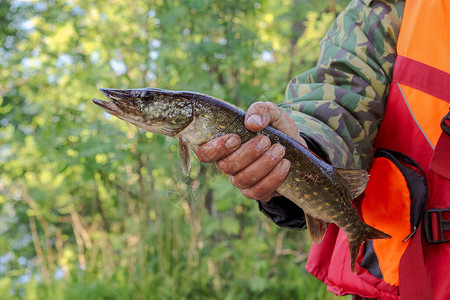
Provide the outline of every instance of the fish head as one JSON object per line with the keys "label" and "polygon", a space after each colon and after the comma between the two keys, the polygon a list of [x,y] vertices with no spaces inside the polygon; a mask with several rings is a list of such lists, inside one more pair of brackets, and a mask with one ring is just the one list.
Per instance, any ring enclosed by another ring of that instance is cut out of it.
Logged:
{"label": "fish head", "polygon": [[110,101],[105,101],[93,98],[93,102],[101,107],[108,113],[132,124],[146,131],[169,136],[176,136],[193,121],[193,103],[187,99],[169,91],[152,88],[144,88],[142,89],[100,89]]}

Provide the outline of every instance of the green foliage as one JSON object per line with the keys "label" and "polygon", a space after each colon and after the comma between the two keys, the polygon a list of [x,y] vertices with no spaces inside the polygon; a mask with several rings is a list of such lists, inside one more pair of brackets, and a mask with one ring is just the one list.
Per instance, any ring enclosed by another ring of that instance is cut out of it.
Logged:
{"label": "green foliage", "polygon": [[133,88],[151,86],[177,90],[188,89],[220,97],[245,108],[256,100],[280,101],[289,78],[313,66],[318,56],[318,43],[337,13],[347,1],[310,1],[306,0],[260,1],[161,0],[151,1],[88,1],[84,0],[62,1],[43,0],[27,1],[0,1],[0,294],[2,299],[265,299],[333,299],[322,284],[303,271],[310,240],[302,233],[277,228],[261,215],[253,202],[243,198],[214,167],[194,162],[190,178],[184,177],[179,166],[176,141],[140,131],[126,123],[107,116],[90,101],[94,97],[101,97],[98,87]]}

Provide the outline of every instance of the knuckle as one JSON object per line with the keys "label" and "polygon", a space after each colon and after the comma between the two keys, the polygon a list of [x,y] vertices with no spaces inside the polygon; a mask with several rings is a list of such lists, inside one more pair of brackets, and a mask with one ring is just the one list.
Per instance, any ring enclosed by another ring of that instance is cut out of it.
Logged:
{"label": "knuckle", "polygon": [[273,103],[275,102],[267,101],[269,102],[265,102],[266,104],[269,108],[270,109],[274,109],[278,111],[280,110],[280,109],[277,104]]}
{"label": "knuckle", "polygon": [[257,101],[250,105],[249,109],[248,110],[256,111],[262,109],[264,110],[266,107],[265,102],[259,101]]}
{"label": "knuckle", "polygon": [[[216,162],[217,161],[225,158],[232,153],[237,150],[240,143],[240,140],[237,135],[233,135],[224,135],[209,141],[199,146],[195,153],[197,157],[201,162],[206,163]],[[231,145],[229,144],[231,141]]]}
{"label": "knuckle", "polygon": [[266,104],[268,108],[270,111],[278,116],[282,115],[283,113],[281,109],[280,109],[278,105],[272,102],[266,102]]}
{"label": "knuckle", "polygon": [[223,173],[228,174],[232,174],[234,173],[234,169],[233,167],[235,164],[226,159],[224,159],[217,162],[218,169],[219,168]]}
{"label": "knuckle", "polygon": [[263,191],[262,189],[258,188],[254,187],[256,188],[251,187],[253,188],[246,189],[242,189],[240,190],[243,196],[249,199],[251,199],[265,202],[269,201],[272,197],[272,195],[273,193],[269,191]]}
{"label": "knuckle", "polygon": [[297,128],[295,124],[289,117],[280,110],[280,113],[278,117],[276,118],[274,118],[272,125],[275,127],[279,128],[279,127],[284,130],[291,130],[295,128],[296,129]]}
{"label": "knuckle", "polygon": [[278,165],[269,176],[271,190],[275,190],[282,184],[288,173],[287,174],[286,170],[282,170]]}
{"label": "knuckle", "polygon": [[258,115],[262,118],[264,119],[268,117],[269,113],[269,109],[266,103],[264,102],[255,102],[248,108],[247,113],[247,117],[251,115],[257,114]]}
{"label": "knuckle", "polygon": [[271,192],[269,187],[267,185],[261,184],[256,184],[258,185],[254,185],[254,186],[248,190],[251,190],[252,196],[253,194],[254,199],[263,199],[267,198],[267,194]]}
{"label": "knuckle", "polygon": [[254,178],[253,178],[250,176],[245,176],[248,174],[239,174],[235,176],[232,176],[232,183],[235,187],[242,188],[247,188],[251,186],[254,182]]}
{"label": "knuckle", "polygon": [[244,197],[249,199],[258,200],[256,197],[255,199],[255,197],[250,190],[246,189],[242,189],[241,192],[241,193]]}
{"label": "knuckle", "polygon": [[217,160],[218,152],[216,148],[206,145],[202,147],[199,147],[198,152],[197,150],[196,155],[199,160],[200,161],[204,163],[209,163],[213,162]]}

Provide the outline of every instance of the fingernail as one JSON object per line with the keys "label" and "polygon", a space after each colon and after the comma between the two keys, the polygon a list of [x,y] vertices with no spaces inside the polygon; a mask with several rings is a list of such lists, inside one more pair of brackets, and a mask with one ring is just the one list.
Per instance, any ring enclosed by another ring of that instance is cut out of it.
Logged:
{"label": "fingernail", "polygon": [[249,116],[247,120],[247,123],[250,123],[255,125],[262,126],[263,124],[262,120],[260,116],[256,114],[252,114],[254,115]]}
{"label": "fingernail", "polygon": [[262,136],[258,141],[257,146],[261,149],[265,149],[269,147],[270,145],[270,141],[268,137],[264,136]]}
{"label": "fingernail", "polygon": [[227,149],[231,149],[237,147],[239,144],[239,140],[235,137],[234,136],[229,138],[228,138],[226,142],[225,141],[225,146]]}
{"label": "fingernail", "polygon": [[281,163],[280,164],[280,168],[283,172],[289,169],[291,164],[290,165],[290,161],[286,159],[283,159]]}
{"label": "fingernail", "polygon": [[284,147],[280,145],[275,145],[272,150],[272,156],[276,158],[282,157],[284,155],[285,151]]}

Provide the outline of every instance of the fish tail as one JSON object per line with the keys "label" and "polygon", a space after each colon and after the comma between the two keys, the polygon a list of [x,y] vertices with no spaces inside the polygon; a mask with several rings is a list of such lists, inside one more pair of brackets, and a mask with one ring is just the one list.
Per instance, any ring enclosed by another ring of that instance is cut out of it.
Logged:
{"label": "fish tail", "polygon": [[355,262],[360,249],[361,244],[368,240],[381,239],[389,239],[392,237],[391,236],[377,229],[366,224],[365,225],[366,229],[362,232],[365,233],[360,235],[357,238],[349,239],[349,246],[351,262],[351,268],[354,273],[355,271]]}

